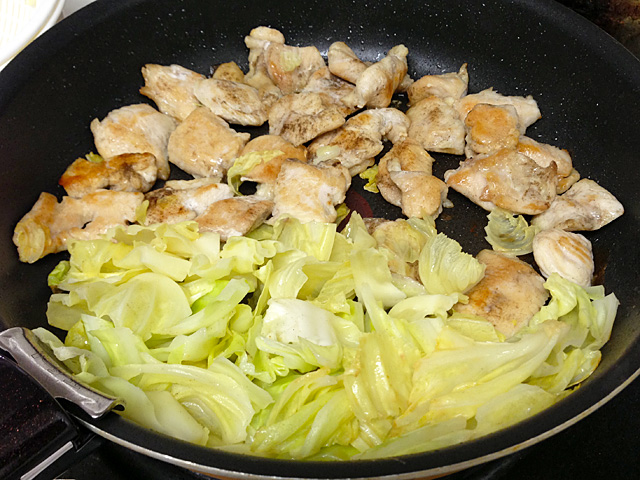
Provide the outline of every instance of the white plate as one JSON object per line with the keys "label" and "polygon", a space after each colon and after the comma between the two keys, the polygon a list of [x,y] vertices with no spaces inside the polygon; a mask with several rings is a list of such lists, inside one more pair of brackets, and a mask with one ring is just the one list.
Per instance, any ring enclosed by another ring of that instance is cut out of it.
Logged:
{"label": "white plate", "polygon": [[0,0],[0,70],[16,55],[34,39],[49,28],[59,20],[65,0]]}

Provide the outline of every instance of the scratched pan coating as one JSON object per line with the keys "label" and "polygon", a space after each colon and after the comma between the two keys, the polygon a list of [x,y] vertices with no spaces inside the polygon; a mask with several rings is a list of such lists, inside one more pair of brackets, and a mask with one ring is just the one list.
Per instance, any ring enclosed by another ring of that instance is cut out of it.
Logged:
{"label": "scratched pan coating", "polygon": [[[144,63],[179,64],[207,75],[214,64],[235,60],[246,70],[247,51],[242,40],[254,26],[265,25],[280,29],[290,45],[315,45],[324,53],[333,41],[346,41],[362,59],[375,60],[399,42],[409,48],[409,72],[414,77],[457,70],[464,61],[469,64],[471,93],[490,87],[508,95],[534,95],[544,117],[528,129],[529,137],[569,149],[582,176],[594,179],[615,194],[627,209],[625,215],[600,231],[587,235],[593,241],[599,279],[620,298],[621,304],[611,340],[603,349],[603,361],[592,377],[564,401],[526,421],[476,441],[428,453],[374,461],[317,463],[286,461],[240,456],[202,448],[156,434],[112,414],[101,420],[91,420],[78,414],[91,429],[132,449],[175,464],[220,475],[239,476],[327,478],[406,477],[440,474],[487,461],[541,440],[566,427],[597,408],[634,378],[640,366],[639,287],[639,203],[637,163],[640,141],[636,125],[640,102],[640,66],[636,59],[603,32],[559,4],[549,1],[499,1],[397,0],[393,2],[320,0],[269,2],[241,2],[152,0],[123,1],[99,1],[57,25],[26,49],[0,75],[0,204],[0,320],[3,328],[20,325],[32,328],[47,324],[44,315],[49,294],[45,276],[65,254],[50,256],[32,265],[19,264],[11,238],[15,223],[29,210],[42,190],[62,195],[57,179],[72,160],[94,149],[88,123],[94,118],[102,118],[113,108],[148,100],[137,92],[142,84],[140,68]],[[449,195],[456,208],[443,212],[437,227],[458,240],[471,254],[487,246],[483,239],[487,213],[453,192]],[[375,196],[360,192],[374,215],[392,217],[399,213]],[[458,157],[438,155],[435,170],[438,174],[457,165]]]}

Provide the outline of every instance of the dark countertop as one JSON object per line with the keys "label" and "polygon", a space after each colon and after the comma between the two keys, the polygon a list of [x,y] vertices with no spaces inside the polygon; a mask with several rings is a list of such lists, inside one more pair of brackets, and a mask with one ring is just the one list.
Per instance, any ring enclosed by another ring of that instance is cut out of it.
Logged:
{"label": "dark countertop", "polygon": [[[640,380],[636,380],[608,403],[575,425],[546,440],[510,456],[446,477],[452,480],[487,480],[510,479],[526,480],[579,478],[593,480],[636,478],[640,467],[640,418],[637,407],[640,403]],[[156,479],[179,480],[212,478],[151,459],[105,441],[90,455],[64,473],[60,478],[80,480],[109,479]],[[640,58],[640,2],[632,0],[561,0],[562,3],[572,8],[608,32]]]}

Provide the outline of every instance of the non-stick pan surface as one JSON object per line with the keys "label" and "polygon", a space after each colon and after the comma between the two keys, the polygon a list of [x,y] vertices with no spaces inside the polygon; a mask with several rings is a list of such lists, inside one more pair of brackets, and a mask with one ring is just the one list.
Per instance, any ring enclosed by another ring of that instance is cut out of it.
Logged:
{"label": "non-stick pan surface", "polygon": [[[140,69],[144,63],[179,64],[208,75],[211,65],[234,60],[246,69],[247,52],[242,39],[255,26],[266,25],[281,29],[290,45],[316,45],[323,53],[333,41],[346,41],[362,59],[375,60],[399,42],[409,47],[409,70],[413,77],[456,70],[466,61],[469,65],[471,92],[490,87],[509,95],[534,95],[544,116],[528,130],[529,137],[569,149],[582,176],[592,178],[614,193],[626,208],[625,216],[591,236],[596,257],[598,279],[622,301],[611,340],[603,349],[603,361],[592,377],[566,400],[522,423],[482,439],[435,452],[377,461],[338,463],[308,463],[271,460],[227,454],[172,440],[138,427],[114,414],[99,421],[84,419],[91,428],[134,449],[180,465],[229,476],[241,473],[273,477],[350,478],[443,473],[505,454],[549,436],[597,408],[633,378],[640,367],[640,314],[639,241],[640,197],[636,164],[640,145],[636,119],[640,108],[640,63],[605,33],[555,2],[544,0],[495,1],[397,0],[393,2],[322,0],[270,2],[246,2],[151,0],[101,1],[66,19],[27,48],[0,75],[0,200],[3,210],[0,220],[0,319],[3,328],[20,325],[32,328],[46,325],[45,310],[49,292],[45,276],[64,255],[50,256],[33,265],[20,264],[11,237],[16,222],[31,208],[41,190],[61,194],[56,180],[72,160],[94,149],[88,125],[93,118],[103,118],[111,109],[147,100],[136,92],[142,84]],[[457,238],[472,254],[482,248],[486,213],[452,192],[455,209],[446,211],[438,221],[439,229]],[[396,211],[382,206],[375,197],[366,197],[374,214],[397,215]],[[457,157],[437,156],[437,172],[457,166]]]}

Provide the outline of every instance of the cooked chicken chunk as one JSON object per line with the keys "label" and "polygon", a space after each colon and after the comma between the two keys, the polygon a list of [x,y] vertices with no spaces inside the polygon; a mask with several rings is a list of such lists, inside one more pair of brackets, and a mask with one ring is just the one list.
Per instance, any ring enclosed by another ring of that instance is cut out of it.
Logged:
{"label": "cooked chicken chunk", "polygon": [[420,143],[425,150],[429,151],[462,155],[465,147],[465,127],[456,110],[451,104],[451,99],[445,99],[435,96],[431,96],[423,99],[410,107],[406,113],[411,123],[409,130],[409,136]]}
{"label": "cooked chicken chunk", "polygon": [[341,166],[320,165],[316,166],[293,160],[284,160],[274,188],[274,203],[273,218],[276,219],[281,216],[290,216],[298,219],[303,222],[315,221],[322,222],[334,222],[337,217],[335,206],[343,202],[351,182],[351,177],[347,169]]}
{"label": "cooked chicken chunk", "polygon": [[147,64],[142,69],[142,74],[146,85],[140,89],[140,93],[150,98],[154,101],[161,112],[171,116],[180,121],[184,120],[199,104],[194,92],[196,85],[206,77],[179,65],[164,66],[155,64]]}
{"label": "cooked chicken chunk", "polygon": [[230,123],[243,125],[260,126],[267,120],[267,111],[256,88],[242,83],[212,78],[200,82],[195,89],[195,95],[199,101],[217,115]]}
{"label": "cooked chicken chunk", "polygon": [[122,192],[106,190],[100,190],[86,195],[80,198],[64,197],[58,204],[57,197],[43,191],[31,210],[19,221],[14,230],[13,241],[17,247],[20,261],[32,263],[48,254],[66,250],[68,241],[74,239],[84,240],[95,239],[112,227],[126,224],[135,221],[137,209],[144,197],[140,192]]}
{"label": "cooked chicken chunk", "polygon": [[483,250],[477,255],[477,259],[486,266],[485,273],[483,279],[467,293],[469,300],[467,304],[458,303],[453,309],[464,314],[470,314],[482,317],[492,323],[497,330],[508,338],[518,332],[540,309],[546,302],[548,294],[543,285],[545,280],[528,264],[516,258],[489,250]]}
{"label": "cooked chicken chunk", "polygon": [[267,70],[267,65],[265,52],[268,47],[273,44],[284,44],[285,40],[280,31],[262,26],[251,30],[250,35],[245,37],[245,44],[249,50],[249,70],[244,79],[245,83],[252,86],[258,90],[261,99],[267,109],[283,94],[270,77]]}
{"label": "cooked chicken chunk", "polygon": [[555,228],[571,231],[585,231],[597,230],[624,214],[624,207],[610,192],[590,179],[582,179],[577,182],[565,193],[557,197],[548,210],[533,218],[531,223],[543,230]]}
{"label": "cooked chicken chunk", "polygon": [[437,75],[426,75],[417,80],[408,88],[407,93],[409,102],[412,106],[424,98],[434,95],[442,98],[446,98],[450,97],[457,100],[461,98],[467,94],[469,78],[467,70],[467,64],[463,64],[457,73],[453,72]]}
{"label": "cooked chicken chunk", "polygon": [[433,159],[421,146],[410,138],[393,146],[388,153],[383,156],[378,165],[377,184],[382,195],[389,203],[401,207],[404,215],[411,217],[437,216],[442,208],[442,203],[446,197],[448,189],[446,184],[431,174]]}
{"label": "cooked chicken chunk", "polygon": [[271,201],[251,196],[244,196],[240,197],[234,197],[220,200],[212,204],[200,215],[194,219],[199,225],[200,231],[209,231],[219,233],[221,240],[225,241],[234,236],[240,236],[245,235],[263,223],[270,215],[274,205]]}
{"label": "cooked chicken chunk", "polygon": [[309,141],[324,133],[329,132],[345,124],[345,114],[342,108],[334,103],[328,94],[305,92],[285,95],[276,101],[269,111],[269,133],[273,135],[279,135],[295,145],[300,145]]}
{"label": "cooked chicken chunk", "polygon": [[556,195],[557,172],[555,162],[544,169],[528,157],[510,149],[504,149],[487,156],[480,156],[469,159],[461,163],[458,169],[445,172],[445,182],[451,187],[487,210],[499,207],[514,213],[535,215],[548,209]]}
{"label": "cooked chicken chunk", "polygon": [[556,162],[558,179],[557,194],[563,193],[571,187],[580,177],[579,173],[573,168],[572,160],[568,151],[551,145],[541,143],[525,136],[521,136],[516,148],[518,152],[527,156],[543,167],[549,166],[552,162]]}
{"label": "cooked chicken chunk", "polygon": [[359,108],[366,106],[370,108],[384,108],[389,106],[394,93],[404,79],[407,73],[407,59],[408,49],[403,45],[397,45],[390,50],[385,58],[373,64],[361,73],[356,82],[355,90],[349,95],[343,98],[343,102],[347,105]]}
{"label": "cooked chicken chunk", "polygon": [[127,153],[150,153],[154,155],[158,171],[158,178],[165,180],[169,177],[170,170],[167,158],[167,146],[170,135],[176,127],[176,123],[170,116],[163,114],[146,104],[134,104],[111,111],[102,121],[94,119],[90,126],[98,152],[104,159]]}
{"label": "cooked chicken chunk", "polygon": [[594,262],[591,242],[582,235],[558,229],[550,229],[539,232],[533,239],[533,253],[536,263],[545,277],[549,277],[552,273],[556,273],[570,281],[586,287],[590,286],[594,271]]}
{"label": "cooked chicken chunk", "polygon": [[[359,59],[352,49],[343,42],[334,42],[329,48],[327,54],[329,71],[336,76],[355,85],[360,76],[371,64],[371,62],[365,62]],[[407,73],[396,88],[396,92],[404,92],[410,87],[413,81]]]}
{"label": "cooked chicken chunk", "polygon": [[214,79],[231,81],[240,83],[244,83],[244,74],[238,65],[234,62],[226,62],[218,65],[214,72],[212,76]]}
{"label": "cooked chicken chunk", "polygon": [[283,94],[298,93],[304,88],[312,74],[316,71],[325,67],[325,62],[317,48],[313,46],[301,47],[290,46],[283,44],[273,42],[265,48],[265,60],[267,68],[267,73],[271,79]]}
{"label": "cooked chicken chunk", "polygon": [[266,162],[262,162],[254,167],[242,177],[242,181],[251,181],[260,184],[258,188],[260,195],[264,198],[271,198],[273,194],[273,187],[279,174],[282,163],[287,159],[294,159],[304,163],[307,163],[307,149],[303,146],[295,146],[280,136],[272,135],[264,135],[255,138],[248,142],[242,151],[241,156],[254,152],[275,151],[281,151],[282,154],[273,158]]}
{"label": "cooked chicken chunk", "polygon": [[510,105],[514,106],[518,114],[522,127],[525,129],[536,121],[541,118],[541,114],[536,102],[532,96],[523,97],[519,96],[506,96],[502,95],[490,88],[475,94],[466,95],[457,102],[457,108],[460,116],[463,120],[472,108],[479,103],[484,103],[494,105]]}
{"label": "cooked chicken chunk", "polygon": [[194,180],[179,180],[167,181],[164,187],[150,192],[145,195],[145,199],[149,202],[146,215],[145,224],[149,225],[162,222],[175,223],[191,220],[204,213],[209,206],[215,202],[233,197],[233,191],[227,184],[217,183],[213,179],[203,178]]}
{"label": "cooked chicken chunk", "polygon": [[353,84],[355,84],[362,73],[367,69],[369,65],[358,58],[351,48],[344,42],[339,41],[331,44],[327,53],[328,63],[328,67],[332,74]]}
{"label": "cooked chicken chunk", "polygon": [[250,138],[250,133],[239,133],[235,131],[221,118],[205,107],[198,107],[176,128],[169,140],[168,147],[169,161],[195,177],[208,177],[217,182],[221,181],[233,162]]}
{"label": "cooked chicken chunk", "polygon": [[520,136],[524,132],[521,128],[518,115],[513,105],[501,105],[477,104],[468,114],[465,119],[466,141],[465,153],[468,158],[480,154],[487,154],[505,148],[515,148],[518,144]]}
{"label": "cooked chicken chunk", "polygon": [[347,82],[332,74],[327,67],[314,71],[308,82],[302,91],[304,93],[319,93],[328,96],[335,105],[340,107],[345,116],[354,112],[354,108],[347,107],[342,101],[342,98],[350,94],[354,90],[355,86]]}
{"label": "cooked chicken chunk", "polygon": [[397,109],[389,108],[367,110],[352,117],[340,128],[320,136],[310,144],[309,150],[313,162],[318,163],[322,157],[319,153],[320,149],[327,148],[334,149],[336,153],[331,157],[330,162],[338,162],[349,170],[352,176],[360,173],[373,164],[375,160],[375,156],[383,150],[383,138],[390,140],[393,144],[398,143],[406,139],[409,126],[409,119]]}
{"label": "cooked chicken chunk", "polygon": [[59,180],[59,184],[63,186],[69,196],[78,198],[101,189],[109,189],[117,191],[145,192],[152,188],[156,181],[158,172],[155,157],[149,153],[124,154],[104,159],[99,157],[97,161],[93,159],[78,158],[69,166]]}

